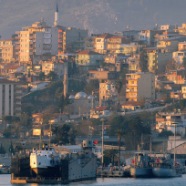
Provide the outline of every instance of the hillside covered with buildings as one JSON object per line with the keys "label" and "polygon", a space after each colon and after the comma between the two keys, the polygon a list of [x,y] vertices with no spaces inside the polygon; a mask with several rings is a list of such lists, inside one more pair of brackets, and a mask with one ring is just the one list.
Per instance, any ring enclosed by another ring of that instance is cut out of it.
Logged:
{"label": "hillside covered with buildings", "polygon": [[[105,133],[109,136],[123,135],[128,143],[127,148],[133,150],[141,145],[141,136],[148,138],[147,142],[149,143],[149,136],[166,138],[176,132],[175,124],[178,124],[176,133],[181,138],[185,138],[186,116],[186,23],[182,23],[177,26],[173,24],[162,24],[154,26],[150,29],[131,29],[115,32],[97,32],[90,34],[89,27],[70,27],[60,23],[59,4],[57,2],[54,14],[49,20],[43,19],[25,25],[10,35],[10,39],[0,39],[0,101],[1,137],[23,139],[42,135],[46,138],[53,135],[54,141],[69,144],[75,143],[75,137],[87,135],[100,137],[101,126],[105,121]],[[111,11],[109,7],[118,8],[108,0],[107,8]],[[61,138],[58,131],[63,131],[66,138]],[[141,6],[146,3],[147,8],[149,4],[145,1],[140,1]],[[127,6],[132,6],[133,1],[128,1]],[[64,7],[69,4],[64,0]],[[7,5],[3,0],[0,3]],[[96,6],[102,6],[99,2]],[[149,144],[143,145],[148,148]],[[121,0],[117,5],[122,4]],[[83,1],[87,6],[87,1]],[[109,12],[106,12],[113,18]]]}

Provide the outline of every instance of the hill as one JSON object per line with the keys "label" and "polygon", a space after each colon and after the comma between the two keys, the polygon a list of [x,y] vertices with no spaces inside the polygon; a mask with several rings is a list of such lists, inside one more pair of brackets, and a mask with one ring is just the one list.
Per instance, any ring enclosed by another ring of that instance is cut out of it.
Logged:
{"label": "hill", "polygon": [[[156,24],[180,24],[185,22],[185,13],[186,1],[184,0],[123,0],[59,0],[59,21],[60,25],[69,26],[88,29],[90,33],[111,32],[121,31],[127,28],[134,29],[148,29],[152,28]],[[10,37],[14,32],[19,30],[24,26],[30,25],[34,22],[44,18],[50,26],[53,23],[55,7],[55,0],[0,0],[0,35],[5,39]]]}

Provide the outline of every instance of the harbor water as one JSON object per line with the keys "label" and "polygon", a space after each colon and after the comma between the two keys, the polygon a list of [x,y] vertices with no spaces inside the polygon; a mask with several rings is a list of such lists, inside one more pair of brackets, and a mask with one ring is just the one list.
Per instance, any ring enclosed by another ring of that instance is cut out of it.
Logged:
{"label": "harbor water", "polygon": [[[102,186],[185,186],[186,184],[186,175],[182,175],[182,177],[173,178],[161,179],[157,179],[153,178],[149,179],[147,178],[143,179],[125,178],[97,178],[97,179],[93,181],[87,181],[77,182],[71,183],[66,185],[71,186]],[[11,184],[10,181],[10,174],[4,175],[3,175],[4,174],[0,175],[0,186],[12,186],[15,184]],[[62,184],[51,184],[53,185],[45,184],[37,184],[31,183],[33,184],[16,184],[16,186],[59,186]]]}

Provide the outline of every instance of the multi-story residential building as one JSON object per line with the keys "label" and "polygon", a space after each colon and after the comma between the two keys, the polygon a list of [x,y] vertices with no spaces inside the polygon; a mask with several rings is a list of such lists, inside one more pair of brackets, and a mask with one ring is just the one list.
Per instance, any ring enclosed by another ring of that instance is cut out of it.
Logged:
{"label": "multi-story residential building", "polygon": [[186,51],[186,41],[182,42],[179,42],[178,45],[178,51]]}
{"label": "multi-story residential building", "polygon": [[138,72],[140,73],[134,73],[126,74],[126,101],[131,101],[138,102],[148,100],[154,100],[155,98],[155,75],[151,73],[146,72],[148,73],[140,72],[142,73]]}
{"label": "multi-story residential building", "polygon": [[99,70],[89,70],[89,78],[90,80],[94,80],[96,79],[101,81],[104,80],[113,80],[117,78],[118,77],[118,73],[114,71],[111,71],[105,70],[101,68],[97,69]]}
{"label": "multi-story residential building", "polygon": [[78,64],[80,66],[99,66],[100,62],[104,61],[103,60],[103,55],[99,53],[94,52],[92,51],[85,50],[81,51],[76,54],[76,58],[75,60],[76,64]]}
{"label": "multi-story residential building", "polygon": [[15,61],[14,50],[14,46],[12,40],[0,40],[0,61],[3,62],[11,62]]}
{"label": "multi-story residential building", "polygon": [[160,25],[159,28],[160,30],[164,30],[173,31],[177,28],[176,27],[175,25],[164,24],[166,25]]}
{"label": "multi-story residential building", "polygon": [[121,46],[124,42],[124,37],[115,35],[108,37],[107,40],[107,46],[106,47],[108,51],[112,52],[116,53],[115,52],[121,48]]}
{"label": "multi-story residential building", "polygon": [[11,116],[20,115],[21,113],[21,100],[22,92],[21,85],[16,82],[11,81],[4,79],[0,79],[0,112],[0,116],[1,118],[5,116]]}
{"label": "multi-story residential building", "polygon": [[167,80],[174,82],[176,84],[185,84],[185,71],[183,70],[174,70],[167,72],[165,76],[166,76]]}
{"label": "multi-story residential building", "polygon": [[177,51],[178,47],[178,41],[176,40],[172,40],[168,39],[170,40],[162,40],[158,41],[156,45],[158,49],[166,49],[166,51],[172,52]]}
{"label": "multi-story residential building", "polygon": [[159,132],[161,132],[165,130],[175,132],[175,127],[176,129],[176,133],[181,135],[184,136],[186,132],[185,133],[186,121],[186,113],[179,111],[175,111],[177,112],[160,112],[156,114],[156,130]]}
{"label": "multi-story residential building", "polygon": [[107,82],[100,82],[99,85],[99,105],[101,105],[105,102],[109,100],[116,101],[117,97],[117,92],[116,87],[114,83],[110,81],[105,81]]}
{"label": "multi-story residential building", "polygon": [[46,75],[48,75],[51,71],[55,72],[58,76],[58,77],[62,77],[64,74],[64,63],[55,62],[51,61],[41,61],[40,64],[41,64],[42,72]]}
{"label": "multi-story residential building", "polygon": [[130,56],[127,60],[128,68],[129,72],[140,72],[141,71],[140,66],[140,55],[138,54],[137,54]]}
{"label": "multi-story residential building", "polygon": [[94,38],[94,51],[99,53],[104,54],[107,52],[107,39],[112,36],[109,34],[103,34],[101,35],[95,35]]}
{"label": "multi-story residential building", "polygon": [[135,43],[131,43],[129,44],[121,44],[119,49],[116,50],[116,53],[122,53],[120,54],[130,55],[135,53],[139,50],[140,46],[139,44]]}
{"label": "multi-story residential building", "polygon": [[141,30],[138,34],[136,40],[144,43],[148,45],[152,45],[154,42],[154,37],[156,33],[156,31],[152,30]]}
{"label": "multi-story residential building", "polygon": [[185,99],[186,99],[186,85],[182,85],[181,90],[182,98]]}
{"label": "multi-story residential building", "polygon": [[125,64],[128,57],[128,56],[125,55],[120,53],[119,54],[113,53],[115,54],[111,53],[107,53],[109,54],[104,55],[104,62],[107,63],[117,65],[115,64],[120,63]]}
{"label": "multi-story residential building", "polygon": [[164,49],[151,48],[147,48],[146,51],[147,63],[148,71],[154,73],[164,73],[165,71],[165,69],[167,62],[172,60],[172,53],[170,52],[168,52]]}
{"label": "multi-story residential building", "polygon": [[182,23],[182,25],[176,29],[179,34],[186,35],[186,23]]}
{"label": "multi-story residential building", "polygon": [[172,53],[172,57],[176,63],[181,64],[182,64],[186,56],[186,51],[176,51]]}
{"label": "multi-story residential building", "polygon": [[67,27],[58,26],[58,54],[59,56],[64,53],[66,53],[75,52],[80,50],[84,50],[85,46],[85,41],[87,37],[88,39],[88,31],[86,30],[70,27],[65,28]]}
{"label": "multi-story residential building", "polygon": [[18,33],[19,49],[19,61],[22,62],[26,63],[30,63],[33,57],[40,56],[45,55],[43,54],[57,55],[58,49],[58,43],[57,31],[58,31],[56,27],[50,27],[43,21],[39,21],[41,22],[36,22],[31,25],[33,26],[25,27]]}

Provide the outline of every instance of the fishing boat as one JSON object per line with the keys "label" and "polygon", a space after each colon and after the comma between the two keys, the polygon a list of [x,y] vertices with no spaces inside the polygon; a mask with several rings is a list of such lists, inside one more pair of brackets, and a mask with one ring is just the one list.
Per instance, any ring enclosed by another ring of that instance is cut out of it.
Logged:
{"label": "fishing boat", "polygon": [[152,168],[150,164],[150,157],[145,153],[141,152],[137,152],[132,160],[132,162],[130,170],[130,176],[133,177],[151,177],[152,175]]}

